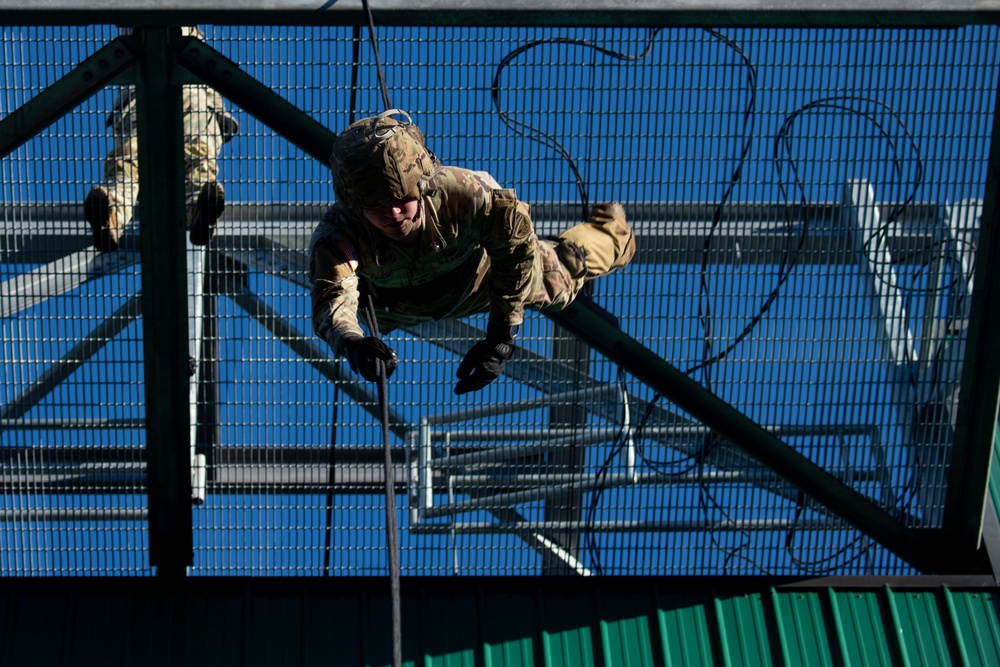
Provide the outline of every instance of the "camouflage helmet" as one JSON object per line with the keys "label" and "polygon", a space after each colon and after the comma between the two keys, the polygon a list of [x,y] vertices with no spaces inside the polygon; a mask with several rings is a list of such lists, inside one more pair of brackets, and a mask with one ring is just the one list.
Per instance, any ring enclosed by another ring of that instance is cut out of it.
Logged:
{"label": "camouflage helmet", "polygon": [[[392,109],[375,116],[359,120],[353,123],[336,138],[330,158],[334,190],[338,201],[361,210],[379,208],[391,201],[419,196],[421,180],[433,170],[436,159],[426,146],[424,136],[405,111]],[[391,116],[405,117],[401,122]]]}

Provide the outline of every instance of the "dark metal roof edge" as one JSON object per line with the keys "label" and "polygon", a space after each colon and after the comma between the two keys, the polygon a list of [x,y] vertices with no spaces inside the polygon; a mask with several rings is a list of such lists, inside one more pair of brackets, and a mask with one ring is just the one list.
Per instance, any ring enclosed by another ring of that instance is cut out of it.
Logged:
{"label": "dark metal roof edge", "polygon": [[[437,595],[542,593],[546,595],[630,594],[709,595],[742,594],[775,590],[844,590],[883,589],[925,591],[947,588],[954,591],[993,589],[1000,593],[1000,585],[989,575],[919,575],[894,577],[830,577],[812,578],[753,576],[725,577],[651,577],[611,576],[605,577],[545,576],[401,577],[401,590],[404,595],[423,594]],[[254,592],[264,594],[296,594],[307,591],[312,595],[388,594],[389,577],[287,577],[219,576],[175,578],[171,577],[0,577],[0,594],[30,591],[37,594],[79,594],[98,591],[112,593],[124,591],[181,594],[222,594],[238,592]]]}
{"label": "dark metal roof edge", "polygon": [[[819,8],[794,8],[790,3],[780,6],[751,5],[734,8],[679,6],[666,3],[662,7],[609,5],[601,7],[567,9],[550,4],[534,6],[471,6],[467,3],[451,3],[438,5],[412,4],[393,7],[372,7],[373,22],[378,26],[633,26],[715,27],[900,28],[957,27],[967,25],[1000,23],[1000,13],[992,5],[949,8],[933,7],[920,10],[878,9],[839,6]],[[277,7],[272,9],[220,8],[209,5],[202,9],[126,8],[114,10],[114,24],[127,26],[208,24],[221,25],[366,25],[367,17],[357,6],[333,6],[321,12],[314,8]],[[26,7],[0,9],[0,20],[5,25],[97,25],[109,23],[107,9]]]}
{"label": "dark metal roof edge", "polygon": [[[835,664],[908,664],[908,655],[922,655],[923,664],[1000,664],[1000,588],[965,577],[915,577],[904,579],[800,579],[798,583],[774,577],[607,577],[518,577],[427,577],[402,579],[402,655],[409,664],[574,666],[582,664],[781,664],[807,667]],[[0,578],[0,664],[64,665],[71,655],[74,664],[213,664],[220,659],[229,665],[389,664],[389,582],[387,577],[224,577],[171,579],[160,577]]]}

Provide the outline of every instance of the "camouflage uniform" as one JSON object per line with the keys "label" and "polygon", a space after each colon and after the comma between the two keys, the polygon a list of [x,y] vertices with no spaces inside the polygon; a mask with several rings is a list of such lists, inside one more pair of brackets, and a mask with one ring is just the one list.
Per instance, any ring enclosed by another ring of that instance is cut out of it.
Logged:
{"label": "camouflage uniform", "polygon": [[[222,210],[224,198],[221,184],[217,183],[218,168],[217,159],[223,144],[233,138],[238,131],[238,123],[226,110],[222,96],[208,85],[182,85],[186,227],[192,230],[192,242],[204,244],[214,232],[214,224]],[[104,250],[113,250],[124,227],[131,220],[139,189],[138,146],[135,89],[130,85],[117,99],[107,121],[115,144],[105,160],[103,183],[92,190],[85,205],[85,214],[94,229],[95,245]],[[202,210],[213,219],[207,222],[211,229],[197,229]],[[203,37],[199,29],[187,26],[181,30],[185,36]],[[203,201],[199,207],[199,195]]]}
{"label": "camouflage uniform", "polygon": [[636,248],[620,205],[599,205],[589,220],[562,233],[558,240],[539,240],[534,233],[528,205],[517,200],[513,190],[500,188],[488,174],[439,165],[421,182],[420,213],[425,222],[418,241],[412,247],[393,242],[371,226],[361,214],[340,203],[333,205],[315,230],[310,243],[310,267],[314,330],[342,355],[344,337],[364,336],[357,317],[359,298],[359,276],[365,280],[375,303],[379,329],[384,333],[401,326],[488,311],[491,325],[511,326],[521,324],[525,308],[560,310],[572,302],[586,281],[628,264]]}
{"label": "camouflage uniform", "polygon": [[405,112],[395,109],[353,123],[336,138],[330,160],[337,203],[330,208],[313,233],[309,248],[314,330],[367,381],[388,378],[398,365],[396,354],[378,335],[365,336],[358,319],[361,279],[372,297],[379,331],[386,332],[402,326],[482,312],[490,313],[484,339],[474,344],[457,368],[456,395],[479,390],[497,378],[513,353],[516,328],[523,320],[525,308],[559,310],[570,304],[586,281],[628,264],[635,252],[635,239],[619,203],[597,205],[588,221],[573,227],[554,240],[539,240],[534,232],[528,205],[518,200],[513,190],[501,188],[489,174],[441,165]]}

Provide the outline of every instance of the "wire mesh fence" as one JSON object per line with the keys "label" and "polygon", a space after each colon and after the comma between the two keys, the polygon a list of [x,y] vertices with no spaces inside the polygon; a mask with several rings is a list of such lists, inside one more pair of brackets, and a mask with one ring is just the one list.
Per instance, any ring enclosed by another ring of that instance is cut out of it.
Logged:
{"label": "wire mesh fence", "polygon": [[[952,446],[998,73],[997,28],[973,25],[958,29],[771,29],[472,27],[382,27],[377,42],[392,106],[408,110],[443,163],[488,172],[530,204],[537,234],[550,236],[582,220],[595,202],[622,201],[638,239],[638,255],[627,268],[595,281],[593,300],[622,331],[910,528],[941,527]],[[486,326],[486,315],[397,329],[385,336],[401,361],[389,387],[403,575],[869,575],[910,574],[913,567],[607,358],[547,317],[529,312],[504,376],[476,395],[454,395],[455,368]],[[375,391],[312,333],[306,245],[333,196],[328,169],[246,110],[226,101],[239,129],[217,158],[227,204],[211,244],[188,247],[190,355],[191,432],[193,575],[379,575],[386,571],[382,453]],[[122,131],[108,117],[133,80],[124,78],[76,106],[3,160],[2,359],[0,572],[6,575],[149,575],[144,416],[151,393],[144,380],[140,215],[126,225],[114,251],[98,251],[83,207]],[[206,43],[332,132],[383,109],[370,43],[350,27],[202,26]],[[4,117],[120,35],[114,26],[3,28]]]}

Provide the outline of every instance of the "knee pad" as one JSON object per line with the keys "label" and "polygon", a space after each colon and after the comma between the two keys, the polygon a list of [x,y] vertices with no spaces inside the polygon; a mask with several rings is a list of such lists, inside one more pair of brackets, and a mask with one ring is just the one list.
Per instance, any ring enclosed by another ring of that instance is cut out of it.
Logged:
{"label": "knee pad", "polygon": [[572,278],[577,279],[582,278],[587,275],[586,252],[584,248],[562,238],[555,247],[555,252],[561,264],[563,264]]}

